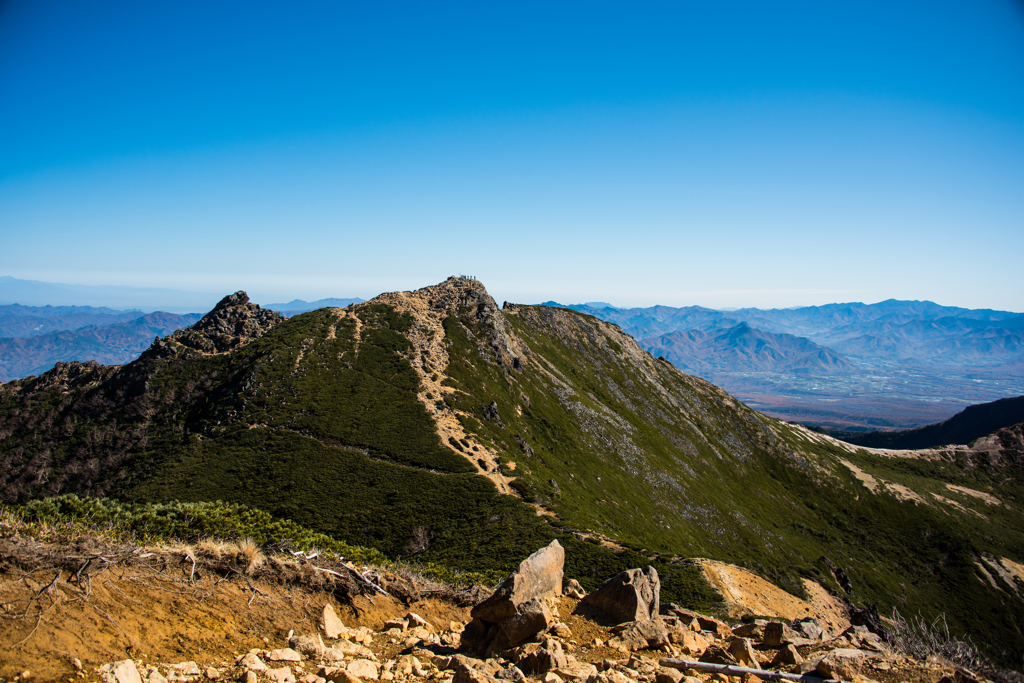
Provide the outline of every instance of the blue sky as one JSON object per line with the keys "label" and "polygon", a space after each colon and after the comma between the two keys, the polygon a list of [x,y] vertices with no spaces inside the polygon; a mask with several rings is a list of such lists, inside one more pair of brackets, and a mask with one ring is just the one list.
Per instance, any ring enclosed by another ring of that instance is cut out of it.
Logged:
{"label": "blue sky", "polygon": [[786,306],[899,298],[1024,312],[1024,3],[996,0],[968,2],[604,3],[454,3],[64,2],[8,0],[0,6],[0,275],[48,281],[228,292],[244,287],[259,301],[361,296],[431,284],[457,272],[477,275],[499,301],[609,301],[618,305]]}

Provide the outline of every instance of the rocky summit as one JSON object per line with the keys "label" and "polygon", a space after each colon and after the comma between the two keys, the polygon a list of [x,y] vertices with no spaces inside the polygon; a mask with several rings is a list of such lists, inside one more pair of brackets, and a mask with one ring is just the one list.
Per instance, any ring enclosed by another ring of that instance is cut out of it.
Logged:
{"label": "rocky summit", "polygon": [[[969,634],[996,660],[1016,665],[1024,645],[1024,523],[1018,439],[985,438],[972,445],[913,452],[860,448],[760,414],[717,387],[652,356],[614,324],[570,309],[496,303],[479,281],[455,277],[421,290],[384,294],[370,301],[283,318],[248,302],[244,292],[229,296],[197,324],[158,340],[134,362],[112,367],[65,364],[41,376],[0,385],[0,497],[18,511],[46,498],[48,514],[85,515],[83,500],[117,500],[117,518],[152,536],[177,523],[167,506],[218,501],[245,515],[259,514],[432,571],[472,572],[494,579],[506,575],[539,548],[561,548],[570,591],[613,592],[624,612],[602,618],[632,623],[663,612],[661,602],[709,612],[735,599],[735,586],[710,576],[714,561],[752,568],[776,589],[810,604],[822,594],[832,595],[845,610],[942,618],[957,637]],[[545,613],[546,593],[521,602],[511,598],[469,631],[493,653],[558,616]],[[658,642],[661,632],[644,626],[621,635],[623,642]],[[589,607],[608,615],[607,605],[591,597]]]}

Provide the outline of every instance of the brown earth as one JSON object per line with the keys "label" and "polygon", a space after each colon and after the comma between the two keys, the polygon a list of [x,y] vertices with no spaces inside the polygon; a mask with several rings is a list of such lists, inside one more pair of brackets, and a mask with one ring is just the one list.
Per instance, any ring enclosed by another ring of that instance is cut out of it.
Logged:
{"label": "brown earth", "polygon": [[[235,680],[246,672],[238,663],[240,656],[253,652],[266,660],[270,650],[287,647],[289,634],[321,634],[324,605],[331,605],[349,630],[349,637],[369,648],[380,664],[382,679],[407,683],[428,679],[450,683],[453,671],[439,670],[435,655],[455,655],[459,642],[458,632],[469,619],[469,607],[487,594],[479,589],[461,591],[407,574],[402,576],[371,568],[357,568],[391,593],[382,596],[338,562],[281,556],[267,558],[226,543],[147,548],[114,544],[87,537],[50,542],[1,529],[7,536],[0,539],[0,682],[100,681],[98,666],[131,658],[141,672],[152,666],[178,681]],[[618,629],[613,621],[579,610],[579,600],[563,596],[551,601],[552,612],[561,624],[556,636],[569,656],[604,670],[611,667],[635,683],[655,683],[661,658],[679,655],[673,644],[632,653],[606,645]],[[844,626],[829,595],[812,593],[810,602],[801,601],[742,568],[704,560],[701,566],[730,590],[731,607],[786,620],[813,614],[835,634]],[[917,662],[890,652],[873,653],[862,678],[883,683],[935,683],[953,671],[947,666]],[[413,645],[401,630],[384,630],[385,622],[413,611],[428,621],[436,645]],[[303,657],[302,662],[287,662],[295,679],[305,683],[326,683],[316,657]],[[845,637],[802,645],[799,652],[808,659],[834,649],[857,645]],[[402,655],[414,653],[424,665],[421,673],[402,673],[399,669]],[[205,674],[174,676],[174,664],[194,661]],[[766,666],[777,652],[755,642],[756,657]],[[493,662],[503,669],[512,665],[500,657]],[[697,681],[719,680],[709,675],[695,674]]]}
{"label": "brown earth", "polygon": [[[239,569],[198,559],[196,570],[181,549],[144,549],[105,546],[85,541],[68,554],[61,547],[23,539],[0,539],[0,678],[10,680],[24,670],[32,671],[32,681],[65,680],[76,675],[73,659],[81,660],[87,679],[95,678],[94,669],[103,663],[126,659],[159,662],[195,661],[201,666],[225,666],[252,648],[283,647],[289,630],[315,632],[325,604],[332,604],[346,626],[380,629],[385,620],[414,611],[446,629],[451,621],[468,621],[468,607],[433,598],[405,603],[392,596],[354,593],[352,585],[295,560],[272,558],[251,576]],[[90,566],[76,579],[76,571],[91,557]]]}

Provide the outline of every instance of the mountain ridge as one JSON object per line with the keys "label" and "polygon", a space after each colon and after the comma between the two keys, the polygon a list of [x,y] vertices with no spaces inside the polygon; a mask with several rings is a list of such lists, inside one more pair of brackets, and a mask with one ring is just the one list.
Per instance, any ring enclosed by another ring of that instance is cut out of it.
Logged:
{"label": "mountain ridge", "polygon": [[[673,558],[698,556],[744,564],[797,594],[808,577],[852,599],[931,614],[941,607],[956,626],[982,634],[1005,653],[1024,646],[1014,634],[1024,621],[1024,604],[1015,586],[985,582],[977,566],[987,557],[1022,563],[1020,461],[1000,451],[957,449],[911,458],[872,453],[759,414],[715,386],[655,358],[616,325],[572,310],[496,303],[477,280],[453,278],[420,290],[387,294],[344,309],[321,309],[283,320],[265,316],[266,330],[220,348],[212,338],[191,339],[195,329],[161,341],[131,364],[115,368],[67,363],[41,377],[0,385],[0,498],[13,501],[67,493],[114,496],[131,501],[215,500],[252,505],[343,540],[398,556],[465,568],[502,570],[555,537],[566,547],[567,572],[591,585],[618,568],[654,561],[668,591],[685,595],[688,574]],[[847,574],[856,593],[845,593],[822,556]],[[252,303],[235,303],[253,324],[261,314]],[[585,540],[611,538],[622,552]]]}

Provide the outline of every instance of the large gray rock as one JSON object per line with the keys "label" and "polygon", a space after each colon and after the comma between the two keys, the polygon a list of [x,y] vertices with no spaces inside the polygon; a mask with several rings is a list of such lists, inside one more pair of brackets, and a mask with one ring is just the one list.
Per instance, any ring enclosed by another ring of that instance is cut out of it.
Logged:
{"label": "large gray rock", "polygon": [[670,643],[670,635],[665,623],[659,618],[630,623],[617,634],[608,641],[608,646],[628,651],[634,651],[649,648],[658,648]]}
{"label": "large gray rock", "polygon": [[815,670],[817,674],[827,678],[834,678],[851,679],[860,674],[869,654],[861,650],[844,648],[831,651],[818,662]]}
{"label": "large gray rock", "polygon": [[471,612],[473,618],[492,623],[498,623],[516,614],[518,606],[531,600],[561,596],[564,560],[564,550],[556,539],[547,546],[530,555],[518,567],[489,598],[475,606]]}
{"label": "large gray rock", "polygon": [[749,639],[745,638],[735,638],[730,642],[728,650],[731,655],[744,667],[759,669],[762,668]]}
{"label": "large gray rock", "polygon": [[523,657],[517,664],[518,668],[528,675],[541,675],[547,672],[564,666],[569,663],[569,658],[564,652],[560,642],[553,639],[547,639],[541,647]]}
{"label": "large gray rock", "polygon": [[501,622],[501,628],[507,637],[508,647],[513,647],[527,640],[537,634],[545,630],[554,623],[554,618],[543,600],[534,599],[518,606],[517,613]]}
{"label": "large gray rock", "polygon": [[784,626],[781,622],[773,621],[767,623],[764,627],[762,641],[765,646],[775,649],[779,648],[783,645],[785,638],[785,631]]}
{"label": "large gray rock", "polygon": [[810,640],[817,641],[822,639],[824,632],[817,620],[811,617],[806,617],[792,622],[792,627],[798,636]]}
{"label": "large gray rock", "polygon": [[804,659],[795,646],[791,643],[787,643],[780,649],[770,664],[771,668],[778,668],[784,666],[800,665],[804,663]]}
{"label": "large gray rock", "polygon": [[337,615],[332,605],[328,603],[324,606],[322,618],[322,625],[326,636],[330,639],[338,639],[348,631]]}
{"label": "large gray rock", "polygon": [[643,569],[632,569],[621,573],[607,580],[595,591],[584,598],[581,604],[603,612],[620,623],[651,620],[658,615],[660,603],[660,580],[656,571],[651,565]]}

